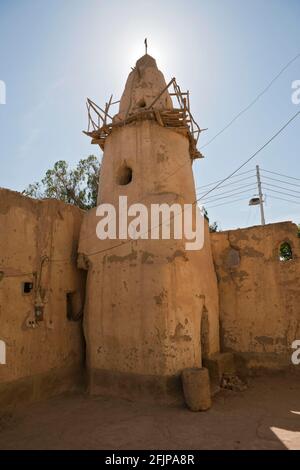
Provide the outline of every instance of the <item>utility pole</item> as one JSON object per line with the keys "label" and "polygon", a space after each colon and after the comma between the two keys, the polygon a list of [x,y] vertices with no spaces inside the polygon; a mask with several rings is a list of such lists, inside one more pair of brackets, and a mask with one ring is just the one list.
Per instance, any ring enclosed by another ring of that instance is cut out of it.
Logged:
{"label": "utility pole", "polygon": [[256,165],[256,171],[258,190],[259,198],[261,218],[261,225],[265,225],[264,207],[263,204],[264,203],[263,198],[262,190],[261,185],[260,174],[259,165]]}

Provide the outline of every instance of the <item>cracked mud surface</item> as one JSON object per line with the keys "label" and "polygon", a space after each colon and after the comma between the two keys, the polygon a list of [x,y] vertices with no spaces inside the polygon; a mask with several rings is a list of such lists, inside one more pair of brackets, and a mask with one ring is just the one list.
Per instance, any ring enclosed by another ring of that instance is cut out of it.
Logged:
{"label": "cracked mud surface", "polygon": [[300,449],[300,378],[295,376],[279,376],[252,379],[249,383],[249,388],[242,392],[223,391],[214,398],[212,407],[208,412],[194,413],[183,407],[164,407],[107,398],[96,398],[81,394],[60,396],[47,401],[33,404],[3,415],[0,419],[0,449],[251,449]]}

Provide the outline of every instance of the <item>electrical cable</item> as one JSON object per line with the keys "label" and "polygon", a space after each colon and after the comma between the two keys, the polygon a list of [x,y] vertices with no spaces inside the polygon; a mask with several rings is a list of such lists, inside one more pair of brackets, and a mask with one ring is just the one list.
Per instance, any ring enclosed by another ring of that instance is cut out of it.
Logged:
{"label": "electrical cable", "polygon": [[[241,182],[244,181],[251,179],[256,178],[256,175],[252,175],[245,178],[241,178],[241,179],[235,181],[231,181],[230,183],[224,185],[218,186],[220,187],[216,190],[222,189],[229,186],[232,186]],[[200,187],[196,190],[196,193],[199,193]]]}
{"label": "electrical cable", "polygon": [[299,190],[295,190],[288,188],[277,185],[275,185],[267,182],[262,184],[265,186],[266,184],[267,188],[269,186],[274,187],[280,189],[288,190],[289,191],[300,195],[300,194]]}
{"label": "electrical cable", "polygon": [[289,176],[276,172],[268,170],[262,169],[260,168],[261,171],[274,174],[280,176],[295,180],[300,181],[300,178],[296,178],[296,177]]}
{"label": "electrical cable", "polygon": [[[216,207],[227,205],[229,205],[236,202],[241,201],[249,200],[248,199],[248,197],[242,197],[244,198],[239,198],[232,201],[224,202],[226,203],[221,203],[216,205],[210,206],[205,206],[205,209],[210,209]],[[251,197],[250,195],[249,197]]]}
{"label": "electrical cable", "polygon": [[276,193],[285,195],[291,197],[298,199],[300,199],[300,196],[295,196],[291,194],[280,191],[279,191],[272,189],[267,188],[268,190],[269,191],[274,192]]}
{"label": "electrical cable", "polygon": [[267,196],[273,198],[271,199],[276,199],[288,202],[291,202],[295,204],[300,205],[300,202],[295,201],[287,199],[272,195],[269,195]]}
{"label": "electrical cable", "polygon": [[[196,187],[196,190],[201,188],[205,188],[209,186],[211,186],[218,183],[224,180],[219,180],[205,185],[203,185]],[[256,170],[253,169],[251,170],[250,170],[234,175],[233,178],[247,174]],[[249,177],[243,179],[245,179],[250,178],[254,176],[256,175],[254,175],[253,176],[249,176]],[[233,185],[236,182],[232,182]],[[243,180],[242,178],[241,180]]]}
{"label": "electrical cable", "polygon": [[272,137],[253,154],[242,164],[234,171],[229,175],[225,178],[218,184],[203,195],[195,201],[195,203],[199,201],[211,192],[213,191],[223,183],[229,179],[248,163],[250,161],[254,158],[265,148],[293,121],[300,113],[300,111],[298,111],[275,133]]}
{"label": "electrical cable", "polygon": [[279,72],[262,91],[244,108],[235,116],[231,119],[231,121],[214,136],[205,144],[201,147],[200,146],[200,150],[208,146],[209,145],[226,130],[242,115],[252,107],[270,88],[272,85],[282,74],[290,65],[300,57],[300,53],[298,53],[295,57],[288,62]]}
{"label": "electrical cable", "polygon": [[298,187],[300,187],[300,184],[288,182],[288,181],[281,180],[279,179],[266,176],[263,176],[262,181],[265,179],[279,182],[290,185]]}
{"label": "electrical cable", "polygon": [[[232,197],[233,196],[247,192],[251,189],[249,188],[238,192],[235,192],[231,194],[220,197],[217,197],[220,195],[212,196],[211,198],[203,199],[200,201],[203,203],[212,202],[215,200],[219,200]],[[257,186],[255,185],[249,185],[253,188],[252,189],[257,189]],[[224,194],[223,192],[222,194]],[[246,186],[245,187],[246,189]]]}

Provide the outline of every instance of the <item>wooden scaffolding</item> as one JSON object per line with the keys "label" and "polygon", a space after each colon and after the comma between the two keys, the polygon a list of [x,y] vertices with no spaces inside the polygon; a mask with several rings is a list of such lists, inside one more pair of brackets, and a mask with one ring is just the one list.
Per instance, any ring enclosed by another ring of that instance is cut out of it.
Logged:
{"label": "wooden scaffolding", "polygon": [[[189,148],[190,156],[192,161],[198,158],[203,158],[203,156],[197,148],[197,145],[200,133],[207,129],[201,129],[192,116],[190,109],[190,102],[189,91],[182,93],[174,77],[160,93],[156,97],[149,106],[138,110],[124,119],[119,121],[114,121],[109,112],[112,106],[120,102],[118,101],[112,102],[112,96],[103,109],[91,100],[87,98],[88,123],[88,127],[87,131],[82,131],[87,135],[92,138],[92,144],[98,144],[103,151],[107,136],[111,133],[114,128],[123,126],[141,120],[155,120],[160,126],[168,128],[187,136],[189,140]],[[178,103],[178,108],[161,110],[153,108],[158,99],[168,90],[172,84],[174,90],[169,95],[176,98]]]}

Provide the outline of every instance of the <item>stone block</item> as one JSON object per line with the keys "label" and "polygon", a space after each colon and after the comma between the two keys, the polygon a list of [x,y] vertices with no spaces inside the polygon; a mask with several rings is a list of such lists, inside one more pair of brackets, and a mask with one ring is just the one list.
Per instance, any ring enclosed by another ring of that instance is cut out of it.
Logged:
{"label": "stone block", "polygon": [[216,353],[210,356],[209,358],[203,359],[203,364],[209,371],[210,380],[214,386],[219,386],[221,382],[222,378],[224,374],[229,374],[234,375],[236,372],[235,367],[235,363],[234,354],[229,352],[223,353]]}
{"label": "stone block", "polygon": [[192,368],[186,369],[182,372],[182,381],[185,400],[187,405],[191,411],[203,411],[208,410],[211,406],[211,401],[210,382],[208,370],[205,368]]}

